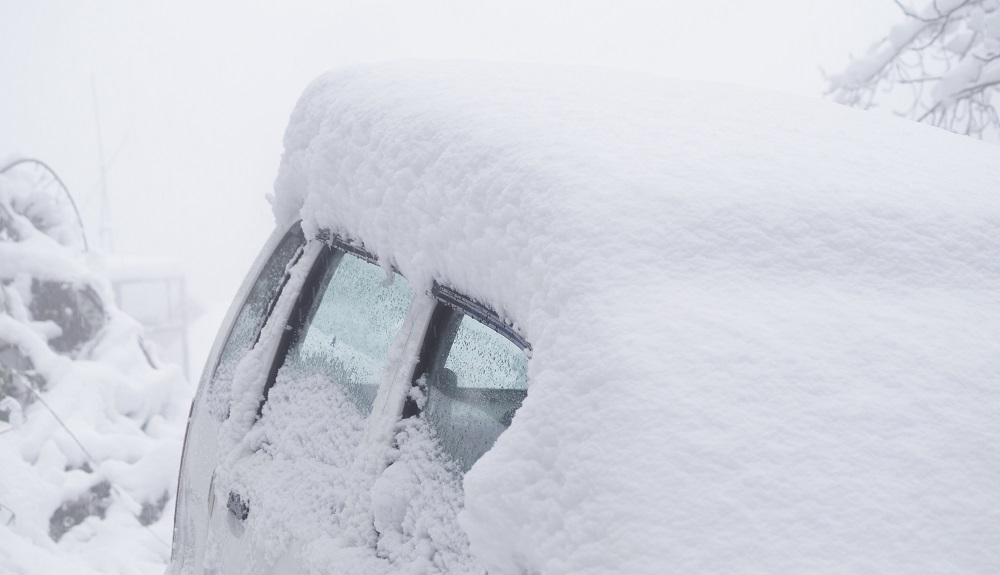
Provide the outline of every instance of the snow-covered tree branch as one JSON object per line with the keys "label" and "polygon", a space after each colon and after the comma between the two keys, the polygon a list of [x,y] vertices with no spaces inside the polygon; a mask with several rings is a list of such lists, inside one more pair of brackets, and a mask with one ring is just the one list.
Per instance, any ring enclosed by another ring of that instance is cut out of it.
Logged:
{"label": "snow-covered tree branch", "polygon": [[905,20],[892,28],[887,36],[872,46],[867,54],[852,61],[842,73],[828,77],[830,95],[838,102],[855,107],[870,108],[888,99],[895,103],[901,90],[908,90],[907,98],[897,113],[956,132],[981,138],[1000,135],[1000,121],[996,104],[1000,86],[1000,0],[922,0],[923,6],[912,7],[904,4],[904,0],[894,0],[904,13]]}

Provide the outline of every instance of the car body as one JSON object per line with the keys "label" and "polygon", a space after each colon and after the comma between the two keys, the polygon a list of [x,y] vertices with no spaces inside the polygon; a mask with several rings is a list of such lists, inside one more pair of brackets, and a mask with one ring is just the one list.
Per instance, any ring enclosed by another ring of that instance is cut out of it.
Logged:
{"label": "car body", "polygon": [[341,69],[322,77],[306,90],[290,120],[273,203],[277,226],[240,290],[210,357],[190,417],[180,478],[171,573],[561,573],[988,572],[998,559],[1000,472],[996,368],[1000,203],[990,188],[1000,177],[987,145],[878,115],[722,85],[697,85],[605,70],[492,64],[411,62]]}

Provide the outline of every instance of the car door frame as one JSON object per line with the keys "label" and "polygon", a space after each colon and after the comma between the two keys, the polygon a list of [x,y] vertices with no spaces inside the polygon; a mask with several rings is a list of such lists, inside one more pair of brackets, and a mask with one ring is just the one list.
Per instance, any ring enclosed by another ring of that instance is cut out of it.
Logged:
{"label": "car door frame", "polygon": [[[428,331],[438,306],[445,306],[467,315],[513,342],[530,356],[530,345],[512,323],[505,322],[491,307],[435,281],[428,291],[415,291],[413,299],[380,371],[380,379],[372,411],[367,420],[363,448],[370,452],[384,452],[392,443],[397,424],[406,416],[407,401],[428,342]],[[298,221],[288,226],[275,228],[244,280],[232,302],[209,354],[189,416],[179,476],[179,484],[188,478],[187,468],[193,420],[204,411],[198,421],[205,420],[209,429],[199,429],[199,437],[216,438],[223,423],[207,412],[205,396],[219,368],[222,354],[229,342],[237,319],[262,272],[287,234],[302,223]],[[287,326],[294,316],[302,317],[302,310],[308,308],[319,294],[305,294],[306,289],[333,259],[332,252],[338,251],[356,256],[375,266],[388,268],[358,243],[323,229],[311,237],[305,233],[300,252],[314,242],[325,244],[308,262],[305,281],[293,292],[286,291],[287,272],[257,330],[256,339],[275,319],[276,301],[295,298],[278,319]],[[182,504],[180,484],[175,505],[175,523],[170,572],[179,572],[184,566],[194,565],[197,570],[202,568],[208,538],[196,536],[204,528],[206,537],[215,506],[225,513],[228,501],[217,501],[219,486],[214,485],[214,469],[207,485],[195,490],[192,511],[197,510],[201,492],[209,501],[208,508],[192,521],[201,526],[192,534],[179,523]],[[264,386],[258,412],[263,408],[273,375],[285,361],[283,351],[287,351],[287,338],[283,336],[267,350],[268,377]],[[206,454],[216,468],[219,462],[216,441],[209,441],[211,454]],[[383,457],[376,462],[378,477],[389,464]],[[400,273],[394,266],[388,266],[390,272]],[[290,269],[296,257],[286,265]],[[251,349],[259,342],[255,339]]]}
{"label": "car door frame", "polygon": [[[248,271],[230,305],[206,360],[188,415],[178,476],[178,486],[175,499],[173,535],[169,573],[179,572],[189,565],[201,567],[204,559],[206,537],[199,536],[199,532],[207,529],[214,501],[214,468],[218,465],[217,438],[222,422],[209,412],[206,398],[220,365],[222,353],[229,342],[238,317],[248,301],[251,291],[261,278],[261,274],[283,241],[301,222],[297,221],[289,225],[274,229]],[[195,436],[212,440],[200,442],[198,463],[203,467],[212,466],[212,472],[194,474],[190,468],[192,454],[191,439]],[[274,307],[272,302],[256,328],[258,333],[270,320]],[[284,291],[284,276],[272,300],[279,299]],[[300,249],[308,243],[309,238],[304,236]],[[180,522],[187,518],[186,525]]]}

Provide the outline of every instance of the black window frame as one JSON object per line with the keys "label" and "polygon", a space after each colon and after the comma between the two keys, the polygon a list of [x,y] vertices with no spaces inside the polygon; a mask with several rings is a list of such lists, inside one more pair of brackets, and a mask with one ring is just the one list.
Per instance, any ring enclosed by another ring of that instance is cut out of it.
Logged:
{"label": "black window frame", "polygon": [[[446,359],[457,333],[449,327],[458,315],[464,315],[504,337],[517,346],[530,360],[531,348],[530,344],[511,324],[504,321],[491,307],[439,283],[435,282],[431,294],[437,302],[422,340],[417,364],[413,372],[411,387],[420,388],[420,382],[435,366],[435,357]],[[403,407],[401,419],[419,416],[423,409],[412,397],[408,396]]]}
{"label": "black window frame", "polygon": [[287,354],[296,341],[302,328],[308,320],[309,312],[319,294],[320,288],[324,275],[331,266],[335,268],[345,253],[325,244],[313,263],[301,288],[287,320],[285,328],[272,359],[256,416],[257,421],[262,417],[264,405],[267,403],[269,392],[276,382],[278,372],[284,364]]}
{"label": "black window frame", "polygon": [[[270,364],[268,374],[256,415],[257,421],[262,417],[264,406],[267,402],[270,389],[275,385],[278,372],[284,364],[287,355],[309,318],[309,313],[319,294],[320,285],[327,271],[334,272],[344,255],[349,254],[357,257],[375,266],[380,266],[377,258],[355,243],[327,230],[320,230],[312,239],[323,242],[324,246],[311,267],[290,313],[286,326]],[[391,266],[392,273],[399,273],[395,266]]]}
{"label": "black window frame", "polygon": [[258,342],[263,329],[273,312],[274,308],[290,277],[290,270],[301,258],[308,241],[301,229],[301,221],[294,224],[287,229],[257,273],[226,332],[225,337],[213,364],[207,383],[211,386],[222,363],[224,352],[229,344],[241,314],[248,304],[254,288],[260,281],[267,268],[270,261],[277,253],[290,234],[297,230],[300,242],[292,256],[285,264],[285,270],[262,315],[254,326],[252,341],[247,351],[252,350]]}
{"label": "black window frame", "polygon": [[[261,281],[273,260],[286,242],[292,239],[297,240],[297,246],[289,259],[284,262],[284,270],[261,315],[254,324],[250,343],[242,352],[240,360],[256,347],[264,327],[270,319],[277,304],[290,278],[290,270],[301,260],[309,241],[301,227],[301,220],[286,228],[285,232],[268,255],[267,259],[259,269],[228,328],[224,339],[213,362],[211,370],[204,381],[206,392],[211,393],[217,384],[217,379],[225,357],[242,314],[249,304],[255,288]],[[221,421],[229,420],[232,404],[228,404],[225,412],[221,417]]]}
{"label": "black window frame", "polygon": [[435,282],[432,288],[431,293],[439,303],[467,315],[501,335],[516,345],[530,357],[531,347],[528,341],[516,330],[512,324],[503,320],[491,307],[446,286]]}
{"label": "black window frame", "polygon": [[[257,421],[261,418],[271,388],[275,385],[278,372],[308,319],[309,312],[319,294],[319,288],[325,274],[329,271],[331,266],[336,267],[345,254],[350,254],[376,266],[381,265],[377,257],[365,250],[363,242],[354,241],[324,228],[314,235],[313,240],[323,242],[324,246],[311,267],[289,315],[286,328],[270,363],[267,377],[256,416]],[[436,281],[428,293],[436,302],[427,328],[421,337],[420,350],[410,383],[414,387],[419,386],[418,381],[433,368],[433,359],[443,345],[451,345],[452,341],[443,341],[444,329],[456,315],[464,314],[512,342],[530,358],[532,348],[530,344],[511,322],[506,321],[490,306]],[[422,410],[408,394],[400,413],[394,414],[398,420],[417,416]],[[405,278],[394,265],[390,265],[391,273],[398,273]],[[287,281],[287,277],[282,280],[281,287]]]}

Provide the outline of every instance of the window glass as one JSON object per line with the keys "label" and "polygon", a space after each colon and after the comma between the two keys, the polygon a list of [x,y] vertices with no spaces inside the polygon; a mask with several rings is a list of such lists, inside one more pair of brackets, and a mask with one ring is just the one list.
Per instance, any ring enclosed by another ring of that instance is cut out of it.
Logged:
{"label": "window glass", "polygon": [[411,413],[399,422],[390,464],[378,478],[371,490],[372,519],[379,535],[376,545],[378,555],[392,558],[399,564],[426,562],[426,548],[434,549],[434,566],[442,572],[481,573],[486,572],[471,551],[468,539],[457,518],[464,504],[463,475],[488,450],[507,427],[526,396],[528,358],[520,347],[478,321],[445,305],[440,305],[433,314],[420,360],[423,371],[404,411]]}
{"label": "window glass", "polygon": [[227,417],[230,405],[230,392],[233,375],[237,365],[256,342],[260,330],[282,287],[287,265],[305,242],[300,226],[296,225],[287,233],[266,263],[248,295],[246,300],[237,317],[222,352],[208,392],[208,404],[210,412],[219,419]]}
{"label": "window glass", "polygon": [[[378,471],[369,458],[375,454],[361,451],[372,406],[387,356],[408,311],[413,295],[406,281],[358,257],[325,247],[305,280],[276,354],[282,365],[273,367],[255,428],[253,454],[238,459],[229,470],[230,484],[238,487],[236,495],[247,510],[248,525],[267,517],[268,529],[249,529],[244,535],[249,548],[275,550],[288,543],[273,536],[276,532],[292,534],[292,538],[323,536],[348,541],[362,541],[371,536],[371,504],[359,495],[369,493]],[[384,572],[387,568],[379,564],[369,572]],[[241,516],[244,509],[234,505]]]}
{"label": "window glass", "polygon": [[434,432],[444,453],[452,459],[464,474],[491,447],[499,435],[510,426],[514,414],[527,394],[527,357],[520,348],[501,335],[464,314],[455,313],[442,334],[436,357],[426,378],[427,400],[424,413]]}
{"label": "window glass", "polygon": [[404,278],[396,273],[389,282],[384,270],[351,254],[344,254],[330,266],[319,288],[319,296],[308,313],[306,323],[296,334],[278,378],[287,377],[283,372],[295,373],[297,377],[319,375],[342,388],[363,415],[369,414],[378,388],[380,371],[393,341],[403,322],[413,297],[413,292]]}

